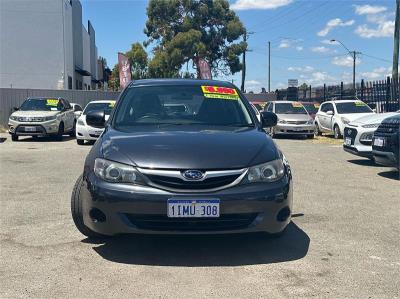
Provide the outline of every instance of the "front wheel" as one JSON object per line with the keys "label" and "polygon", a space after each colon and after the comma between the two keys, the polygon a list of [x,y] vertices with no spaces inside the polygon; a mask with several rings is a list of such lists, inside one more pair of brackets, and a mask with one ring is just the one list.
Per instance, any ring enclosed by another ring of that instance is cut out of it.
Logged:
{"label": "front wheel", "polygon": [[314,135],[317,136],[321,136],[322,134],[323,133],[319,130],[319,126],[318,123],[315,123]]}
{"label": "front wheel", "polygon": [[77,228],[81,233],[89,238],[99,238],[106,237],[103,235],[95,232],[90,229],[85,225],[83,221],[82,208],[82,202],[80,196],[81,189],[83,184],[83,175],[80,175],[75,184],[73,190],[71,197],[71,212],[74,223]]}
{"label": "front wheel", "polygon": [[12,141],[18,141],[19,137],[19,136],[15,134],[11,134],[11,137]]}
{"label": "front wheel", "polygon": [[78,145],[84,145],[84,140],[82,139],[76,139]]}
{"label": "front wheel", "polygon": [[310,139],[314,139],[314,134],[311,134],[306,136],[308,137],[306,138]]}
{"label": "front wheel", "polygon": [[76,121],[74,121],[72,130],[71,130],[69,134],[71,138],[72,137],[75,137],[76,133]]}
{"label": "front wheel", "polygon": [[58,141],[62,141],[64,132],[64,124],[62,123],[60,123],[57,135],[56,136],[56,140]]}
{"label": "front wheel", "polygon": [[338,125],[335,125],[334,128],[334,138],[336,139],[340,139],[342,136]]}

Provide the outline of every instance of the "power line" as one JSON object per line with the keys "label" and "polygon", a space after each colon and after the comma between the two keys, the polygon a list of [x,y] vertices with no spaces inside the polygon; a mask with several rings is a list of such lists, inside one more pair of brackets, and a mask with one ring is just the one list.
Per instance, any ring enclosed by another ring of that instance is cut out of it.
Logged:
{"label": "power line", "polygon": [[392,61],[378,57],[370,55],[363,53],[361,53],[361,55],[374,59],[389,63],[390,63],[391,65]]}

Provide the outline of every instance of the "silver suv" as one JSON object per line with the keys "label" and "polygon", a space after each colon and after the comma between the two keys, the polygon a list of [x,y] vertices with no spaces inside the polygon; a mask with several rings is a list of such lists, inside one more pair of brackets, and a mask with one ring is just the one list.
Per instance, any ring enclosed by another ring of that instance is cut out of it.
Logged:
{"label": "silver suv", "polygon": [[10,115],[8,125],[10,134],[13,141],[18,141],[19,136],[30,136],[34,137],[51,135],[56,137],[58,141],[61,140],[64,134],[68,133],[71,136],[75,136],[75,117],[73,108],[68,101],[62,98],[27,98],[19,108],[14,108],[15,112]]}

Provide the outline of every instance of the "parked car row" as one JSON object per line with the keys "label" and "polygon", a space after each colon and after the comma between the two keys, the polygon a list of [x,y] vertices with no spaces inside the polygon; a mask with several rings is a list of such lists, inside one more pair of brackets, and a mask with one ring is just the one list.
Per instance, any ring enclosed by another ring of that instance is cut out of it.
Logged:
{"label": "parked car row", "polygon": [[46,136],[51,136],[56,138],[56,140],[62,140],[64,134],[68,134],[72,137],[76,136],[78,144],[83,144],[85,140],[96,140],[102,132],[104,128],[95,128],[91,127],[86,124],[86,115],[89,111],[100,110],[105,112],[107,119],[116,101],[92,101],[84,109],[78,104],[72,103],[62,98],[54,98],[36,97],[26,99],[19,108],[14,108],[14,112],[10,115],[8,125],[9,132],[11,136],[12,141],[18,141],[20,136],[31,136],[35,138]]}

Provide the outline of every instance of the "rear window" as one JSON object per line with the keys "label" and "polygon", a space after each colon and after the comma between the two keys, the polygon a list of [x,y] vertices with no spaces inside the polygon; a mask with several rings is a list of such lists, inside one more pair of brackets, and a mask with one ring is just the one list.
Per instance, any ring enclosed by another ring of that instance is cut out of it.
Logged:
{"label": "rear window", "polygon": [[86,107],[83,113],[85,115],[93,111],[104,111],[106,115],[110,115],[111,111],[115,105],[115,102],[111,102],[107,103],[89,103]]}
{"label": "rear window", "polygon": [[307,112],[302,104],[297,102],[292,102],[294,103],[276,103],[275,106],[275,113],[278,114],[307,114]]}
{"label": "rear window", "polygon": [[341,114],[363,113],[371,113],[373,112],[369,106],[364,103],[360,101],[361,102],[350,102],[340,103],[336,103],[336,108],[338,113]]}
{"label": "rear window", "polygon": [[245,105],[235,89],[231,88],[214,86],[200,86],[196,85],[192,86],[168,86],[136,86],[129,88],[121,100],[114,117],[114,127],[121,129],[128,129],[132,127],[143,125],[161,125],[165,124],[174,125],[203,125],[243,127],[254,125],[250,115]]}

